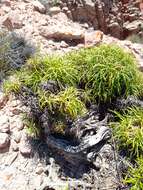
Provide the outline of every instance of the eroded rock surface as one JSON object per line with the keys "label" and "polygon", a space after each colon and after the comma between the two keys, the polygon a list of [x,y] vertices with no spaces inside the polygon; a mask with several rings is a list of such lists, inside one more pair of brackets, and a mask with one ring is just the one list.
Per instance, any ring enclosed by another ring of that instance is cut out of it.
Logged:
{"label": "eroded rock surface", "polygon": [[68,16],[70,11],[73,21],[78,21],[82,23],[87,23],[91,26],[93,26],[95,30],[99,30],[98,29],[102,31],[106,34],[110,34],[114,37],[121,39],[125,39],[128,35],[140,33],[140,36],[143,32],[142,28],[143,28],[141,21],[142,22],[143,21],[142,4],[138,1],[131,0],[129,1],[118,0],[114,1],[108,0],[96,0],[98,1],[92,0],[79,1],[77,0],[62,0],[63,3],[61,4],[63,12],[64,11]]}

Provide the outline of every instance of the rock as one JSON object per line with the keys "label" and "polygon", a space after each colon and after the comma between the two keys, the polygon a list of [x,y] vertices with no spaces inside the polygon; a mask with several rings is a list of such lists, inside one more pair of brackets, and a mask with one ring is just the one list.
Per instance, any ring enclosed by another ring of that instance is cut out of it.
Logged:
{"label": "rock", "polygon": [[7,6],[11,6],[11,4],[10,0],[1,0],[1,3],[6,5]]}
{"label": "rock", "polygon": [[118,24],[120,23],[114,22],[108,25],[108,26],[111,34],[114,34],[114,37],[121,39],[122,37],[122,27]]}
{"label": "rock", "polygon": [[6,133],[10,131],[10,127],[9,120],[8,116],[4,115],[0,117],[0,132]]}
{"label": "rock", "polygon": [[21,105],[21,101],[16,99],[12,100],[10,104],[11,104],[12,107],[16,107],[20,105]]}
{"label": "rock", "polygon": [[19,131],[15,130],[14,132],[13,130],[13,136],[12,136],[14,141],[17,143],[19,143],[21,139],[21,133]]}
{"label": "rock", "polygon": [[4,17],[2,22],[3,26],[5,26],[8,30],[12,31],[14,29],[18,29],[22,28],[23,24],[22,20],[21,20],[17,14],[12,14],[14,15]]}
{"label": "rock", "polygon": [[60,46],[60,47],[65,48],[69,47],[69,46],[65,41],[61,41]]}
{"label": "rock", "polygon": [[23,112],[22,111],[20,108],[19,108],[13,108],[9,111],[11,111],[12,115],[18,115]]}
{"label": "rock", "polygon": [[9,136],[8,134],[4,133],[0,133],[0,149],[3,149],[8,147],[10,141]]}
{"label": "rock", "polygon": [[55,23],[55,24],[47,26],[48,27],[41,27],[40,34],[46,38],[49,39],[61,40],[68,41],[74,40],[77,41],[83,41],[84,39],[84,30],[81,29],[78,24],[74,23],[73,24],[67,23],[66,25],[62,23]]}
{"label": "rock", "polygon": [[124,23],[124,36],[129,36],[133,34],[136,34],[141,31],[143,27],[143,23],[142,20],[137,20],[135,21],[134,21],[130,23],[128,22]]}
{"label": "rock", "polygon": [[89,32],[86,32],[84,36],[85,46],[88,47],[93,46],[101,42],[103,38],[103,32],[99,31],[93,31]]}
{"label": "rock", "polygon": [[50,14],[53,15],[60,13],[61,11],[60,7],[51,7],[49,10]]}
{"label": "rock", "polygon": [[14,152],[11,154],[9,154],[5,161],[5,163],[8,167],[9,166],[15,161],[18,156],[18,152]]}
{"label": "rock", "polygon": [[43,167],[40,166],[39,165],[36,169],[35,173],[39,175],[44,172],[44,171]]}
{"label": "rock", "polygon": [[15,152],[19,150],[18,144],[13,140],[11,140],[11,149]]}
{"label": "rock", "polygon": [[39,12],[44,14],[45,12],[46,14],[46,7],[45,9],[44,5],[42,5],[39,1],[35,0],[37,1],[32,1],[32,5],[34,6],[34,10],[38,11]]}
{"label": "rock", "polygon": [[25,142],[22,142],[19,147],[20,152],[23,156],[28,157],[31,155],[32,151],[31,147],[29,146],[30,145]]}
{"label": "rock", "polygon": [[15,129],[19,131],[23,130],[24,126],[24,124],[21,117],[18,116],[20,115],[14,115],[11,119],[10,124],[10,128],[11,130]]}
{"label": "rock", "polygon": [[5,95],[3,94],[5,93],[0,92],[0,110],[4,105],[5,107],[6,102],[8,101],[8,97]]}
{"label": "rock", "polygon": [[123,4],[125,4],[129,2],[129,0],[121,0]]}
{"label": "rock", "polygon": [[141,11],[142,13],[143,11],[143,2],[142,3],[141,2],[139,6]]}
{"label": "rock", "polygon": [[[141,14],[141,10],[143,10],[141,7],[142,2],[141,4],[137,3],[133,0],[121,0],[123,1],[118,0],[114,1],[108,0],[102,0],[96,1],[88,0],[82,1],[66,0],[62,0],[63,4],[62,9],[62,11],[66,13],[69,18],[75,20],[73,21],[78,21],[81,23],[87,23],[90,25],[88,26],[93,26],[95,30],[100,30],[104,32],[106,34],[110,34],[114,37],[116,37],[120,39],[126,38],[124,30],[124,24],[127,20],[130,21],[135,21],[142,20],[143,16],[143,14]],[[69,11],[72,13],[68,14],[68,12]]]}
{"label": "rock", "polygon": [[26,135],[26,131],[23,131],[22,137],[21,140],[19,147],[20,152],[23,156],[28,157],[30,157],[32,154],[32,148],[29,143],[28,136]]}

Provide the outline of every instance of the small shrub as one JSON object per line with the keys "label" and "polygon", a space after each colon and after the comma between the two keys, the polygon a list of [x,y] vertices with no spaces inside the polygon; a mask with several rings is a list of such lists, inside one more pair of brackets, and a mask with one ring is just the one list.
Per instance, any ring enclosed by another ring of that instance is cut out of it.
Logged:
{"label": "small shrub", "polygon": [[109,101],[110,102],[114,99],[118,97],[125,97],[125,98],[129,95],[136,95],[139,93],[141,81],[141,73],[138,71],[136,63],[134,59],[130,54],[125,52],[120,48],[116,46],[112,45],[103,45],[93,51],[95,52],[94,53],[88,61],[87,80],[88,78],[87,87],[87,88],[91,88],[93,96],[99,100],[97,101],[105,102]]}
{"label": "small shrub", "polygon": [[12,76],[14,77],[10,77],[9,80],[5,80],[3,84],[3,89],[6,95],[7,94],[8,96],[8,94],[13,93],[18,93],[20,91],[21,85],[20,81],[19,80],[16,76]]}
{"label": "small shrub", "polygon": [[39,95],[40,105],[43,107],[48,106],[51,112],[59,111],[62,114],[70,116],[72,118],[77,118],[77,116],[81,115],[85,113],[86,113],[86,108],[84,103],[79,99],[80,93],[76,88],[71,87],[69,88],[64,89],[66,90],[59,92],[56,96],[55,94],[51,94],[41,91],[40,90]]}
{"label": "small shrub", "polygon": [[88,64],[87,64],[88,62],[94,54],[94,52],[96,48],[84,48],[82,49],[81,49],[77,51],[73,51],[65,55],[64,58],[66,61],[74,65],[75,65],[78,70],[79,79],[80,83],[85,83],[83,84],[87,83],[87,77],[86,77],[89,67],[88,69]]}
{"label": "small shrub", "polygon": [[128,154],[132,157],[133,156],[137,157],[142,154],[143,146],[143,109],[138,107],[134,107],[136,108],[132,108],[128,109],[124,115],[119,114],[121,113],[116,113],[116,115],[119,120],[119,122],[114,124],[113,126],[115,138],[117,139],[118,145],[120,150],[121,150],[125,149]]}
{"label": "small shrub", "polygon": [[28,44],[25,40],[25,39],[19,36],[15,33],[2,30],[0,32],[0,72],[2,71],[6,74],[7,71],[20,68],[24,63],[27,58],[28,58],[34,53],[35,49],[35,48]]}
{"label": "small shrub", "polygon": [[82,49],[78,51],[70,53],[65,57],[70,62],[77,66],[79,72],[80,82],[84,84],[83,88],[91,90],[91,95],[99,102],[110,102],[114,99],[118,97],[125,97],[125,98],[129,95],[138,95],[141,88],[142,81],[142,74],[138,71],[137,64],[133,56],[123,50],[117,46],[113,45],[101,45],[101,46],[93,48],[86,49]]}
{"label": "small shrub", "polygon": [[137,162],[135,167],[134,168],[132,167],[129,168],[128,173],[124,181],[127,184],[131,185],[131,186],[130,190],[142,190],[143,188],[143,157],[141,157],[137,159]]}
{"label": "small shrub", "polygon": [[44,82],[50,80],[54,80],[58,82],[60,86],[61,85],[70,85],[75,86],[78,82],[78,71],[74,65],[70,63],[65,62],[62,57],[52,55],[54,56],[47,56],[43,58],[37,57],[31,58],[26,66],[25,72],[29,73],[28,74],[28,77],[27,74],[24,80],[25,80],[25,84],[31,86],[37,86],[40,82]]}
{"label": "small shrub", "polygon": [[35,137],[39,137],[41,132],[40,128],[39,128],[35,122],[34,122],[32,118],[29,118],[25,113],[23,116],[23,121],[25,125],[27,128],[26,127],[27,131],[27,132],[30,136]]}

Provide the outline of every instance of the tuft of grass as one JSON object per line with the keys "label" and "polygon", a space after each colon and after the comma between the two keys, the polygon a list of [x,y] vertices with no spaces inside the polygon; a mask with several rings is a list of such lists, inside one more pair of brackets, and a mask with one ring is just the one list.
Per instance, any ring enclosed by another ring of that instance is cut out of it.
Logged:
{"label": "tuft of grass", "polygon": [[16,75],[12,77],[9,77],[9,79],[4,81],[3,84],[3,89],[6,95],[10,94],[11,93],[18,93],[19,92],[21,87],[21,83],[17,77]]}
{"label": "tuft of grass", "polygon": [[138,71],[137,64],[133,56],[126,52],[122,49],[117,46],[113,45],[102,45],[98,48],[94,49],[94,53],[90,58],[87,63],[88,64],[87,77],[87,81],[86,87],[92,89],[92,93],[95,98],[100,102],[110,102],[114,99],[118,97],[123,97],[125,98],[130,95],[138,95],[140,90],[141,81],[142,81],[141,73]]}
{"label": "tuft of grass", "polygon": [[66,131],[67,126],[64,122],[59,120],[60,121],[53,122],[52,126],[53,128],[54,133],[63,134],[65,134],[65,129]]}
{"label": "tuft of grass", "polygon": [[136,61],[132,55],[126,52],[118,46],[114,45],[100,45],[102,46],[92,48],[84,49],[67,54],[64,58],[76,66],[79,72],[80,84],[85,84],[81,86],[85,89],[90,89],[92,97],[99,102],[110,102],[118,97],[122,97],[126,98],[129,95],[139,95],[140,91],[143,79],[142,78],[142,73],[138,70]]}
{"label": "tuft of grass", "polygon": [[120,121],[112,125],[115,138],[117,139],[118,145],[120,150],[126,150],[126,151],[132,159],[132,157],[137,157],[142,154],[143,146],[143,109],[138,107],[134,107],[129,109],[128,109],[124,115],[122,115],[119,113],[115,112],[117,117],[119,120]]}
{"label": "tuft of grass", "polygon": [[32,118],[29,118],[25,113],[23,116],[23,121],[25,125],[27,128],[26,127],[27,131],[27,132],[31,137],[35,137],[35,138],[40,136],[41,131],[39,127],[37,125]]}
{"label": "tuft of grass", "polygon": [[63,58],[64,57],[54,55],[52,56],[45,56],[44,58],[38,57],[36,56],[30,59],[27,64],[25,69],[26,77],[23,78],[26,85],[34,87],[34,89],[36,89],[40,82],[45,82],[49,80],[53,80],[58,82],[60,86],[61,85],[64,85],[62,86],[69,85],[76,86],[78,82],[78,71],[75,66],[71,63],[67,63]]}
{"label": "tuft of grass", "polygon": [[142,190],[143,188],[143,157],[139,157],[136,162],[136,166],[134,167],[130,167],[128,170],[128,174],[126,176],[124,181],[125,183],[130,185],[132,187],[129,189],[134,190]]}
{"label": "tuft of grass", "polygon": [[94,48],[83,48],[79,50],[70,52],[65,55],[64,58],[66,61],[74,65],[75,65],[78,70],[79,79],[80,83],[85,83],[83,84],[87,83],[87,73],[89,68],[87,63],[89,62],[91,58],[94,54],[94,52],[96,48],[92,47]]}
{"label": "tuft of grass", "polygon": [[80,97],[80,93],[76,88],[72,87],[68,87],[70,88],[66,88],[64,91],[60,91],[57,95],[53,94],[51,94],[41,91],[39,93],[39,97],[40,105],[43,107],[47,106],[50,110],[52,112],[58,111],[62,114],[70,116],[70,117],[75,119],[76,118],[80,115],[81,115],[85,114],[87,110],[86,109],[85,104],[80,100],[79,95]]}

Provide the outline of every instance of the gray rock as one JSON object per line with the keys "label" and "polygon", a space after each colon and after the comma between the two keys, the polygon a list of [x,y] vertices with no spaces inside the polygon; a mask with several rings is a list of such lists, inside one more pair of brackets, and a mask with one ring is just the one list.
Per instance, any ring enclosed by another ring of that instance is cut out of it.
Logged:
{"label": "gray rock", "polygon": [[13,136],[12,136],[14,141],[17,143],[19,143],[21,139],[21,132],[16,130],[13,132]]}
{"label": "gray rock", "polygon": [[7,115],[2,115],[0,118],[0,132],[2,132],[6,133],[10,131],[10,128],[9,119]]}
{"label": "gray rock", "polygon": [[27,140],[24,140],[20,143],[19,148],[20,152],[23,156],[27,157],[31,156],[32,152],[32,149],[28,143],[28,142],[25,141]]}
{"label": "gray rock", "polygon": [[39,1],[35,0],[37,1],[32,1],[32,5],[34,6],[34,10],[35,10],[41,13],[46,13],[46,7],[45,9],[44,5],[42,5]]}
{"label": "gray rock", "polygon": [[60,7],[51,7],[49,10],[50,14],[53,15],[60,13],[61,11]]}

